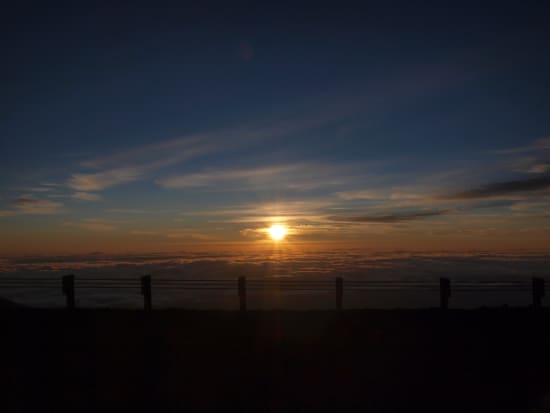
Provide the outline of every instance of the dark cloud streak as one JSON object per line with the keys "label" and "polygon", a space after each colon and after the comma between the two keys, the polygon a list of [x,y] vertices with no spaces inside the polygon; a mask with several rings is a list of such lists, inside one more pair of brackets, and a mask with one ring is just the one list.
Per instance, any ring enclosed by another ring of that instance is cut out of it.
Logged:
{"label": "dark cloud streak", "polygon": [[445,200],[465,200],[487,198],[502,196],[512,195],[520,193],[538,191],[550,189],[550,175],[543,176],[529,179],[491,183],[472,189],[438,197],[438,199]]}
{"label": "dark cloud streak", "polygon": [[396,223],[413,221],[428,218],[440,216],[448,214],[451,210],[433,210],[431,211],[420,211],[401,213],[378,215],[345,216],[329,216],[328,219],[332,221],[356,223]]}

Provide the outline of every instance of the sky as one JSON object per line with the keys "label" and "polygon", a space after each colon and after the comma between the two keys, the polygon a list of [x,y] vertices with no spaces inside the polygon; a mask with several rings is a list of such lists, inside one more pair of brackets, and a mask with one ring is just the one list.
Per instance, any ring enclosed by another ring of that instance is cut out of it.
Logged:
{"label": "sky", "polygon": [[[549,251],[550,245],[550,33],[545,2],[442,2],[363,2],[359,3],[289,2],[164,2],[74,3],[32,1],[4,7],[0,20],[2,51],[0,141],[0,256],[183,251],[192,249],[323,248],[365,247],[374,250]],[[266,229],[275,224],[287,227],[285,239],[273,242]]]}

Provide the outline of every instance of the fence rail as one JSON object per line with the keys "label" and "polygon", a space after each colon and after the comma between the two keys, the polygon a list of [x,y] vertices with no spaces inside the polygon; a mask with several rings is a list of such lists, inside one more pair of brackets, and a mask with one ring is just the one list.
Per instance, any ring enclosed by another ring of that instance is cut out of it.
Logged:
{"label": "fence rail", "polygon": [[50,277],[0,277],[0,290],[12,288],[47,289],[61,289],[66,298],[66,307],[70,309],[76,308],[76,289],[100,290],[105,289],[115,289],[138,290],[144,296],[144,309],[148,311],[152,309],[153,291],[172,290],[211,290],[225,291],[236,290],[238,294],[240,310],[247,311],[247,291],[269,291],[273,290],[292,291],[333,292],[335,296],[335,305],[337,310],[342,310],[344,291],[362,292],[367,291],[390,292],[419,291],[439,292],[441,309],[448,309],[452,291],[465,292],[499,292],[504,291],[531,292],[533,309],[541,308],[545,292],[550,286],[545,279],[537,277],[527,280],[485,281],[480,282],[464,281],[453,281],[452,287],[450,278],[440,278],[439,282],[406,280],[402,281],[380,280],[345,280],[341,277],[320,280],[282,279],[249,279],[240,276],[237,280],[219,279],[190,279],[154,278],[149,275],[140,278],[76,277],[71,274],[60,278]]}

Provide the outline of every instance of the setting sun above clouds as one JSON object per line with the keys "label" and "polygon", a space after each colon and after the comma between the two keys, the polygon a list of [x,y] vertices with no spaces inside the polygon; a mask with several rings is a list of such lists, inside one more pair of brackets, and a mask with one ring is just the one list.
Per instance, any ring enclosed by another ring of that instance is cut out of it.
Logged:
{"label": "setting sun above clouds", "polygon": [[268,230],[269,235],[270,235],[273,240],[278,241],[283,239],[287,233],[287,230],[285,226],[276,224],[271,226]]}

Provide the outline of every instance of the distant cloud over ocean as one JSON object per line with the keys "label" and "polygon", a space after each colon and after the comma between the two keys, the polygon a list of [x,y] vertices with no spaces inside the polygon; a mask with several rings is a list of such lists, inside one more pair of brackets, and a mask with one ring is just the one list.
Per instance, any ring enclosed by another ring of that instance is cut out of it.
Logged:
{"label": "distant cloud over ocean", "polygon": [[[310,280],[329,279],[340,276],[347,280],[438,281],[439,277],[447,277],[455,281],[476,281],[529,280],[534,276],[544,277],[550,264],[550,255],[541,253],[503,252],[499,253],[477,252],[452,253],[446,252],[376,252],[359,249],[341,249],[301,251],[283,249],[276,251],[268,250],[245,253],[230,251],[225,253],[185,252],[178,254],[152,254],[112,255],[96,253],[90,255],[4,259],[0,261],[0,277],[58,277],[70,273],[80,277],[138,278],[148,273],[154,278],[195,279],[224,279],[236,281],[240,275],[252,279],[268,279],[286,278]],[[204,308],[235,308],[235,292],[164,291],[156,296],[158,306]],[[419,294],[415,292],[406,294],[373,293],[365,294],[348,292],[346,301],[349,307],[384,307],[437,306],[437,292]],[[142,299],[138,290],[131,294],[114,291],[79,291],[82,306],[141,307]],[[63,298],[60,291],[34,289],[30,290],[3,290],[3,297],[33,305],[50,306],[63,306]],[[459,295],[454,302],[458,306],[500,305],[505,304],[528,305],[530,298],[528,293],[482,296],[473,294],[469,296]],[[332,308],[331,293],[313,293],[309,296],[301,294],[310,300],[303,301],[305,308]],[[273,305],[271,294],[265,293],[251,299],[259,307]]]}

